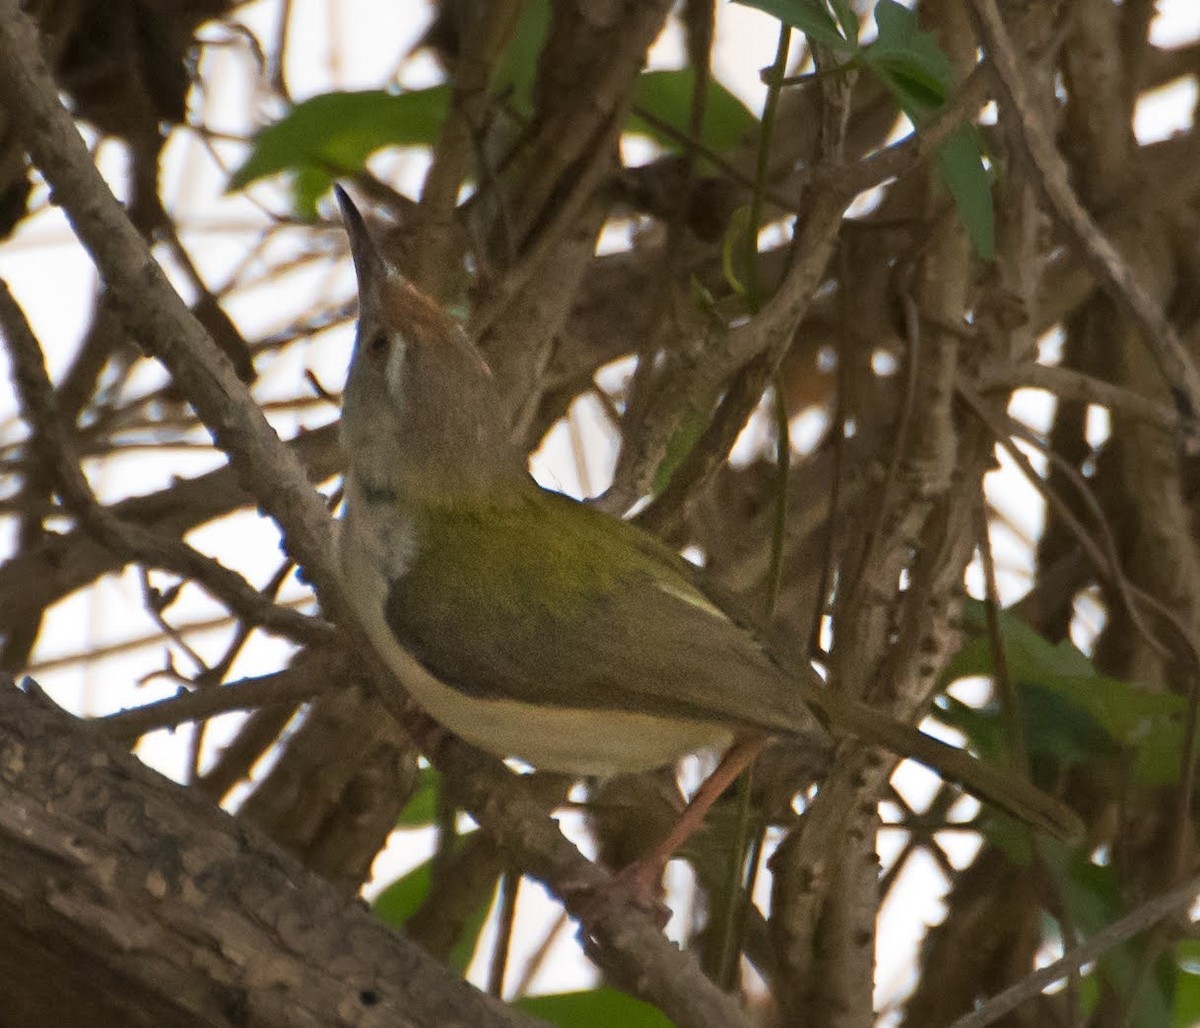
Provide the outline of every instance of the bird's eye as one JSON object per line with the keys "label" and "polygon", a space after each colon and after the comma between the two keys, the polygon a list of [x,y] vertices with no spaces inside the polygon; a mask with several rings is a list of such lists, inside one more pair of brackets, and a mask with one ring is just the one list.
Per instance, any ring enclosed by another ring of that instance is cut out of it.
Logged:
{"label": "bird's eye", "polygon": [[389,340],[387,335],[384,331],[379,331],[369,338],[367,348],[369,353],[376,356],[382,356],[388,351],[389,345]]}

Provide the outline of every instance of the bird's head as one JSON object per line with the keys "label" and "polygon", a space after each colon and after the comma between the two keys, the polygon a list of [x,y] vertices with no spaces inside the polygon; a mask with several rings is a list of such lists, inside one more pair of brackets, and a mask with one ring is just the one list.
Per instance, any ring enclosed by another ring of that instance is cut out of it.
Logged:
{"label": "bird's head", "polygon": [[393,490],[411,495],[426,490],[454,492],[493,488],[526,475],[523,462],[511,443],[500,399],[487,364],[456,322],[385,259],[350,197],[338,186],[337,195],[350,241],[359,290],[359,316],[357,334],[343,397],[341,436],[350,472],[368,488]]}

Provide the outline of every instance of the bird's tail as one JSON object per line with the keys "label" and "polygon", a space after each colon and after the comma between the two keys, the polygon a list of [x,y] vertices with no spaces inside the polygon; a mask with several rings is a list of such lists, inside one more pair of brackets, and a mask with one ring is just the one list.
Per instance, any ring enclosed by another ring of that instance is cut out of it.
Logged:
{"label": "bird's tail", "polygon": [[1014,771],[990,764],[973,756],[967,751],[936,739],[864,703],[846,698],[815,684],[804,683],[804,699],[834,727],[858,737],[861,741],[882,747],[901,757],[915,759],[982,800],[992,803],[1018,818],[1067,840],[1077,839],[1083,835],[1083,823],[1067,805],[1038,788]]}

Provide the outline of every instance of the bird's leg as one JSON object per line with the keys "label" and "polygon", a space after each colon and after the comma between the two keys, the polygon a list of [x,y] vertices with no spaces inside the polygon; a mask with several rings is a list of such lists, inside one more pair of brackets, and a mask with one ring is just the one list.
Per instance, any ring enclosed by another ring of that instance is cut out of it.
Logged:
{"label": "bird's leg", "polygon": [[761,736],[737,738],[725,753],[713,773],[703,781],[674,826],[656,845],[621,872],[621,876],[643,874],[640,869],[645,868],[644,876],[651,885],[660,877],[667,861],[700,829],[710,808],[761,752],[767,740]]}
{"label": "bird's leg", "polygon": [[627,900],[647,909],[659,911],[660,915],[667,913],[657,898],[657,889],[667,862],[701,826],[710,808],[761,752],[767,740],[762,736],[745,736],[737,739],[725,753],[714,772],[704,780],[670,831],[648,851],[617,874],[604,886],[592,890],[579,912],[581,919],[586,922],[605,912],[618,900]]}

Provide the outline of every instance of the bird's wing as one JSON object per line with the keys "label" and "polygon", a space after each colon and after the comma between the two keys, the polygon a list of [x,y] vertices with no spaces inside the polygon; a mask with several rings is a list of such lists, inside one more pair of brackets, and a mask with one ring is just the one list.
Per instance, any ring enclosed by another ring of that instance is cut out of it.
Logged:
{"label": "bird's wing", "polygon": [[399,642],[444,683],[471,694],[582,709],[615,709],[796,732],[811,724],[791,679],[773,664],[755,638],[716,607],[693,582],[692,569],[668,548],[635,527],[554,494],[540,493],[525,501],[485,507],[461,505],[428,511],[417,526],[414,561],[388,593],[386,617]]}

